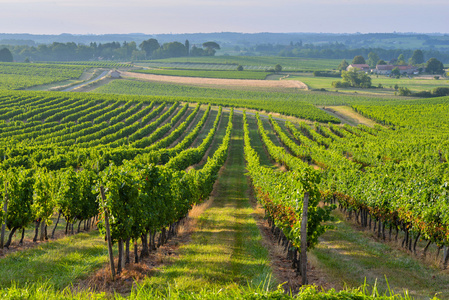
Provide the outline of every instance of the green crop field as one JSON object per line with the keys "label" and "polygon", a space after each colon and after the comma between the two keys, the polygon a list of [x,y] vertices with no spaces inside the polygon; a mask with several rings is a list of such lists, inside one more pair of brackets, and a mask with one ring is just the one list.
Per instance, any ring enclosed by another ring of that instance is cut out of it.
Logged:
{"label": "green crop field", "polygon": [[[136,80],[116,80],[94,90],[95,93],[117,94],[124,95],[147,95],[160,96],[200,98],[234,99],[240,103],[244,103],[245,99],[263,102],[271,102],[287,103],[290,101],[300,101],[315,105],[349,105],[355,103],[373,102],[372,97],[360,97],[357,95],[349,95],[329,94],[317,92],[296,90],[290,89],[286,90],[262,91],[256,91],[249,89],[232,89],[220,87],[215,88],[199,87],[166,83],[142,81]],[[378,97],[374,100],[378,102],[392,101],[393,97],[383,98]]]}
{"label": "green crop field", "polygon": [[[449,97],[427,99],[369,95],[295,90],[260,90],[201,87],[123,79],[107,81],[92,93],[16,91],[12,90],[80,76],[87,67],[57,64],[0,64],[0,68],[10,80],[0,91],[0,223],[5,225],[0,244],[0,292],[3,298],[78,299],[93,298],[124,299],[449,299],[448,249],[449,225]],[[297,61],[285,58],[245,57],[211,57],[162,60],[150,63],[218,65],[235,64],[258,66],[279,64],[296,69],[335,69],[333,61]],[[444,80],[386,79],[379,77],[372,80],[388,86],[394,82],[415,90],[428,90],[446,84]],[[301,79],[315,90],[336,79],[312,77],[304,74],[290,80]],[[244,73],[235,71],[163,70],[177,74]],[[312,286],[300,286],[305,277]]]}
{"label": "green crop field", "polygon": [[69,65],[76,65],[92,67],[103,68],[129,68],[133,67],[133,65],[129,63],[122,63],[111,61],[74,61],[64,62],[60,61],[62,62],[44,62],[48,64]]}
{"label": "green crop field", "polygon": [[329,70],[336,69],[341,61],[342,60],[330,59],[310,59],[279,57],[260,57],[238,56],[217,56],[213,57],[188,57],[172,58],[155,60],[138,62],[138,65],[154,67],[184,68],[215,69],[220,69],[235,70],[238,65],[243,65],[245,69],[252,70],[259,70],[272,69],[276,64],[280,64],[284,70],[303,70],[307,71],[322,70]]}
{"label": "green crop field", "polygon": [[0,89],[22,89],[33,86],[52,83],[55,82],[80,77],[83,72],[87,67],[85,66],[69,66],[52,64],[9,63],[0,63]]}
{"label": "green crop field", "polygon": [[[380,95],[378,96],[389,95],[394,95],[395,91],[394,86],[407,88],[414,92],[426,91],[430,91],[438,87],[449,87],[449,80],[442,78],[437,80],[431,77],[425,79],[418,77],[406,78],[402,77],[399,79],[382,76],[370,75],[373,88],[369,89],[351,88],[334,88],[331,82],[341,80],[340,78],[326,77],[319,77],[315,76],[311,73],[305,73],[303,74],[291,74],[287,80],[298,80],[305,83],[310,89],[325,89],[329,91],[336,91],[348,93],[352,93],[356,92],[361,94]],[[383,88],[378,88],[380,84]]]}

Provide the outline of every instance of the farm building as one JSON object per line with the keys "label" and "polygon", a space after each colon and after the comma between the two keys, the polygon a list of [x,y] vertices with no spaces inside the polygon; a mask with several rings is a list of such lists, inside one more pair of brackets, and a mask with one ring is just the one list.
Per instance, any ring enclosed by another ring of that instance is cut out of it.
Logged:
{"label": "farm building", "polygon": [[110,75],[111,78],[121,78],[121,73],[119,71],[115,70],[113,71],[111,71],[109,75]]}
{"label": "farm building", "polygon": [[351,64],[345,69],[348,71],[350,71],[352,69],[358,69],[362,71],[369,72],[370,70],[370,69],[369,65],[365,64]]}
{"label": "farm building", "polygon": [[402,65],[398,66],[394,65],[377,65],[375,69],[372,70],[373,73],[381,75],[390,75],[393,69],[397,67],[399,70],[401,74],[408,74],[406,75],[418,74],[419,72],[418,68],[414,66],[410,66],[406,65],[407,66]]}

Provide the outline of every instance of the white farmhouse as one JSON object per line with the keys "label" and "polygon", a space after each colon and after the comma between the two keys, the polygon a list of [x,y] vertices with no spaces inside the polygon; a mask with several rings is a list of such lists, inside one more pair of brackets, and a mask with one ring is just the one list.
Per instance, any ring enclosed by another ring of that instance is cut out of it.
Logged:
{"label": "white farmhouse", "polygon": [[113,71],[111,71],[109,75],[110,77],[116,79],[121,78],[121,73],[119,71],[115,70]]}
{"label": "white farmhouse", "polygon": [[352,69],[358,69],[365,72],[369,72],[370,70],[370,69],[369,65],[365,64],[351,64],[345,69],[348,71],[350,71]]}

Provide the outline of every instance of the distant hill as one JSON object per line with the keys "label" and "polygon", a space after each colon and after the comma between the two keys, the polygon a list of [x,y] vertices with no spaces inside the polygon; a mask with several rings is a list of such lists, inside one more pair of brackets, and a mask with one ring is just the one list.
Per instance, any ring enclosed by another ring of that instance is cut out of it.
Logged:
{"label": "distant hill", "polygon": [[54,42],[64,43],[71,42],[79,43],[88,45],[92,42],[100,43],[117,42],[128,42],[135,41],[138,45],[144,40],[151,38],[155,38],[161,43],[176,41],[184,42],[187,38],[191,45],[196,44],[201,44],[206,41],[215,41],[225,47],[232,47],[237,46],[244,47],[248,47],[265,44],[282,45],[295,44],[299,43],[321,45],[328,43],[338,43],[342,44],[347,48],[373,48],[396,49],[411,49],[434,50],[449,52],[449,35],[437,33],[428,34],[408,33],[373,33],[363,34],[359,33],[353,34],[311,33],[248,33],[223,32],[219,33],[168,34],[144,34],[140,33],[120,34],[90,35],[77,35],[71,34],[49,35],[15,34],[0,33],[0,45],[19,45],[50,44]]}

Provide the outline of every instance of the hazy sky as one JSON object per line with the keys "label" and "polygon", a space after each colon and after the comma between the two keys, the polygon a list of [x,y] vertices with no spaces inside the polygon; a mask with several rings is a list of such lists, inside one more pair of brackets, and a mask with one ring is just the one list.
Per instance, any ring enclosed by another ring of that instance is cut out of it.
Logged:
{"label": "hazy sky", "polygon": [[449,32],[449,0],[266,0],[113,0],[44,0],[40,1],[26,0],[0,0],[0,32],[7,33],[57,34],[64,33],[84,34],[123,33],[144,33],[148,34],[167,33],[220,32],[332,32],[336,33],[371,32]]}

